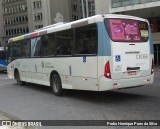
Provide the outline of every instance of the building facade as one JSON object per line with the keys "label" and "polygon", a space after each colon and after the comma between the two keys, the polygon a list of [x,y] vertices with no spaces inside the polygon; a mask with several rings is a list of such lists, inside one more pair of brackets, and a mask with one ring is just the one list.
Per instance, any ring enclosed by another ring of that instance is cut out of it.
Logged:
{"label": "building facade", "polygon": [[27,0],[0,0],[1,12],[0,10],[2,20],[1,25],[1,44],[4,45],[8,40],[10,38],[17,35],[24,34],[29,32],[28,22],[27,5]]}
{"label": "building facade", "polygon": [[[67,22],[72,21],[73,16],[72,11],[75,13],[72,9],[72,5],[74,2],[74,0],[0,0],[0,19],[2,19],[2,21],[0,24],[0,46],[5,46],[8,40],[9,39],[16,36],[25,34],[44,27],[58,22]],[[80,17],[80,14],[77,15]],[[78,1],[80,0],[75,0]]]}

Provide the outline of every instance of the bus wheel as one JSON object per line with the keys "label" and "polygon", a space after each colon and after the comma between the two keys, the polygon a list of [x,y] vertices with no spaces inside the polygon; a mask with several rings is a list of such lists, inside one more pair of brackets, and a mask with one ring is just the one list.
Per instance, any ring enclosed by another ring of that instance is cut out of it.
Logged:
{"label": "bus wheel", "polygon": [[51,88],[53,93],[57,96],[61,96],[63,93],[62,85],[60,77],[56,74],[54,74],[53,76],[52,74],[51,83]]}
{"label": "bus wheel", "polygon": [[15,74],[15,78],[16,80],[18,85],[21,86],[25,84],[25,82],[21,81],[19,72],[17,70]]}

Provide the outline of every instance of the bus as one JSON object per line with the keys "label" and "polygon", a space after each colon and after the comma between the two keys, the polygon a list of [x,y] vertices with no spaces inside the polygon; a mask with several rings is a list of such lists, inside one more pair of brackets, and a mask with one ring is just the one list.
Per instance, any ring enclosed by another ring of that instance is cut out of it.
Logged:
{"label": "bus", "polygon": [[97,91],[104,91],[117,89],[130,88],[152,84],[154,80],[154,65],[153,42],[150,26],[148,20],[137,17],[124,15],[108,14],[103,15],[97,15],[68,23],[48,26],[34,32],[13,38],[10,39],[8,43],[8,65],[7,69],[9,78],[13,78],[17,80],[18,85],[22,85],[26,82],[49,86],[50,86],[53,93],[58,96],[62,95],[65,89],[66,89]]}
{"label": "bus", "polygon": [[7,71],[7,64],[6,53],[3,47],[0,47],[0,72],[5,71]]}

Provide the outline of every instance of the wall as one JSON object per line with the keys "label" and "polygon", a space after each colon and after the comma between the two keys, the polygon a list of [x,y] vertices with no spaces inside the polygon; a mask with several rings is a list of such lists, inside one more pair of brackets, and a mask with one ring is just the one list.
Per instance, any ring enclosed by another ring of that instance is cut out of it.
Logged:
{"label": "wall", "polygon": [[95,0],[95,14],[105,14],[109,13],[109,9],[111,8],[111,0]]}
{"label": "wall", "polygon": [[58,22],[68,22],[70,21],[70,17],[69,13],[70,9],[68,9],[72,7],[69,7],[69,0],[50,0],[51,17],[51,22],[52,24]]}

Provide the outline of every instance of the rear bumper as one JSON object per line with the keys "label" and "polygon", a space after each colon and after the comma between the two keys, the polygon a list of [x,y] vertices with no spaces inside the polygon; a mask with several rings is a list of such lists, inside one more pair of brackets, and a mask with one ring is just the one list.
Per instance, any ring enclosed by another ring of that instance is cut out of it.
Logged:
{"label": "rear bumper", "polygon": [[140,86],[152,84],[154,80],[154,74],[152,74],[152,75],[144,77],[136,78],[127,79],[115,80],[105,78],[104,76],[100,77],[99,86],[99,91],[104,91],[116,89],[128,88]]}

